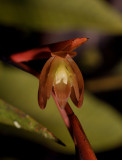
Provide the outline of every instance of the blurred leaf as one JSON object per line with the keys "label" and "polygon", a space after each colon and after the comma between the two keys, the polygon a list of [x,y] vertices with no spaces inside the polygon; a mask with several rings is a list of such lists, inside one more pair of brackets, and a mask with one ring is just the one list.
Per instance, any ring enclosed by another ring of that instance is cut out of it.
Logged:
{"label": "blurred leaf", "polygon": [[19,1],[13,0],[1,0],[0,3],[0,21],[5,24],[14,26],[25,27],[32,29],[40,30],[53,31],[58,30],[56,31],[66,30],[79,29],[83,28],[88,29],[92,29],[106,31],[110,33],[122,33],[122,16],[113,9],[109,4],[104,1],[92,0],[93,1],[85,0],[69,0],[65,1],[59,0],[40,0],[42,1],[37,0],[31,1],[33,0],[23,0]]}
{"label": "blurred leaf", "polygon": [[93,79],[91,80],[87,80],[86,83],[85,83],[88,90],[94,92],[109,91],[111,90],[122,89],[122,77],[121,75],[113,76],[114,75],[110,76],[109,74],[109,76],[98,78]]}
{"label": "blurred leaf", "polygon": [[82,57],[80,62],[82,65],[82,69],[83,67],[84,71],[88,73],[93,72],[98,68],[101,66],[102,66],[103,62],[103,58],[102,55],[101,55],[99,50],[98,49],[94,47],[89,47],[91,48],[86,49],[82,55]]}
{"label": "blurred leaf", "polygon": [[[54,102],[52,98],[48,101],[47,106],[45,110],[40,110],[37,99],[38,89],[38,79],[29,74],[22,71],[13,67],[7,67],[1,63],[0,68],[0,97],[15,106],[27,113],[32,117],[45,126],[66,144],[66,147],[62,147],[59,145],[54,146],[50,145],[50,147],[58,151],[70,153],[74,153],[74,145],[69,133],[66,128],[64,123]],[[109,105],[97,99],[86,92],[84,98],[84,103],[82,108],[78,109],[70,102],[73,109],[82,124],[88,138],[93,147],[97,151],[99,151],[108,149],[113,148],[117,146],[122,144],[122,119],[120,114],[114,109]]]}
{"label": "blurred leaf", "polygon": [[120,113],[118,112],[111,106],[99,100],[93,96],[86,92],[84,96],[84,103],[83,107],[80,112],[75,106],[74,109],[74,110],[79,119],[82,124],[83,122],[83,127],[90,142],[93,146],[95,150],[99,151],[104,150],[111,149],[118,146],[122,145],[122,118]]}
{"label": "blurred leaf", "polygon": [[36,121],[27,114],[26,114],[18,109],[8,104],[2,100],[0,98],[0,123],[8,125],[13,126],[19,129],[23,129],[29,131],[38,133],[39,135],[44,137],[45,138],[49,140],[50,139],[56,141],[54,142],[58,142],[58,139],[50,132],[43,126]]}

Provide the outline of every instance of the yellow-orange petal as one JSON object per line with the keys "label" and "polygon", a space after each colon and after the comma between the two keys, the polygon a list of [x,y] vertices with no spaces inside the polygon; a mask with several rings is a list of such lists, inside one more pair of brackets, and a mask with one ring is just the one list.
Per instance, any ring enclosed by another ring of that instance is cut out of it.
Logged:
{"label": "yellow-orange petal", "polygon": [[48,74],[48,77],[47,84],[50,84],[51,82],[51,87],[53,82],[53,88],[56,98],[58,102],[62,109],[63,108],[64,108],[70,95],[71,91],[71,73],[69,69],[68,70],[68,65],[65,60],[66,59],[58,56],[55,56],[55,57],[52,62],[51,65],[50,70]]}
{"label": "yellow-orange petal", "polygon": [[[56,69],[57,67],[54,66],[56,65],[51,64],[49,72],[47,76],[47,78],[46,82],[45,87],[47,94],[47,98],[49,98],[51,94],[52,89],[54,81]],[[54,57],[54,59],[55,59],[55,58]]]}
{"label": "yellow-orange petal", "polygon": [[77,78],[77,79],[79,90],[80,95],[79,98],[77,105],[77,107],[81,107],[81,106],[83,102],[83,98],[84,86],[84,82],[83,77],[80,70],[77,65],[74,61],[70,56],[67,56],[67,59],[70,64],[70,65],[74,72]]}
{"label": "yellow-orange petal", "polygon": [[75,73],[70,65],[69,61],[66,59],[65,60],[65,61],[67,65],[66,66],[70,73],[71,73],[72,85],[72,86],[74,89],[77,100],[79,100],[79,95],[80,97],[79,92],[79,88],[77,78],[75,74]]}
{"label": "yellow-orange petal", "polygon": [[53,58],[53,59],[51,63],[49,71],[47,75],[46,84],[45,82],[45,87],[47,94],[47,98],[49,98],[51,93],[52,88],[54,81],[56,71],[60,63],[63,59],[63,58],[56,56],[54,57]]}
{"label": "yellow-orange petal", "polygon": [[40,106],[40,108],[44,109],[46,107],[47,97],[47,92],[45,88],[45,85],[47,77],[50,67],[52,61],[54,57],[51,57],[45,64],[41,72],[39,80],[39,85],[38,98],[38,102]]}

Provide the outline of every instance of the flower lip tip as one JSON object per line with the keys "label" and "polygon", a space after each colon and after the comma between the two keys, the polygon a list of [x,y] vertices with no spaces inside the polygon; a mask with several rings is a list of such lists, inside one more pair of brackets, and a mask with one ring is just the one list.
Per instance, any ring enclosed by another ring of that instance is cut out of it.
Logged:
{"label": "flower lip tip", "polygon": [[39,105],[42,110],[43,110],[45,109],[46,108]]}

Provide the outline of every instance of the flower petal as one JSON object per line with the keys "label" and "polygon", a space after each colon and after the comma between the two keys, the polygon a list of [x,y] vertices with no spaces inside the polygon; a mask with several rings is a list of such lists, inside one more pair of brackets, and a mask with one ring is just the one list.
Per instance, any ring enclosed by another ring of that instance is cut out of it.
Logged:
{"label": "flower petal", "polygon": [[[81,106],[83,102],[83,98],[84,86],[84,82],[83,77],[80,70],[77,65],[74,61],[70,56],[67,56],[67,60],[69,61],[70,65],[72,68],[77,78],[78,85],[79,89],[80,96],[77,104],[77,107],[81,107]],[[71,94],[72,100],[73,98]]]}
{"label": "flower petal", "polygon": [[76,95],[73,87],[71,88],[71,92],[70,96],[73,103],[77,106],[78,106],[78,101],[76,97]]}
{"label": "flower petal", "polygon": [[77,78],[75,74],[75,73],[70,65],[69,61],[66,59],[65,60],[65,61],[67,65],[66,66],[70,73],[71,73],[72,85],[74,89],[77,100],[79,100],[79,88]]}
{"label": "flower petal", "polygon": [[55,76],[56,71],[59,65],[61,60],[63,59],[60,57],[55,56],[55,58],[54,56],[50,66],[49,72],[47,76],[45,87],[47,94],[47,98],[49,98],[51,93],[52,88]]}
{"label": "flower petal", "polygon": [[[54,86],[53,89],[58,102],[62,109],[63,108],[64,108],[70,95],[71,91],[71,79],[70,75],[71,77],[69,70],[67,70],[67,66],[68,68],[66,61],[65,63],[65,58],[59,57],[60,56],[55,56],[55,57],[51,64],[50,70],[48,76],[49,77],[47,81],[47,84],[50,83],[54,82],[53,85]],[[50,82],[51,81],[53,82]]]}
{"label": "flower petal", "polygon": [[43,87],[42,86],[41,90],[38,91],[38,102],[41,109],[44,109],[46,107],[47,99],[45,92],[45,88]]}
{"label": "flower petal", "polygon": [[72,83],[75,93],[77,100],[79,100],[79,91],[77,79],[75,75],[73,75],[72,78]]}
{"label": "flower petal", "polygon": [[55,73],[54,68],[52,69],[51,67],[51,71],[50,69],[48,76],[47,74],[47,78],[46,82],[45,87],[47,94],[47,98],[49,98],[50,97],[53,86],[54,79],[55,77]]}
{"label": "flower petal", "polygon": [[[73,39],[59,42],[50,44],[44,45],[40,47],[31,49],[26,51],[12,54],[10,57],[11,60],[17,63],[22,62],[26,62],[32,60],[46,58],[50,58],[51,56],[51,52],[52,52],[56,55],[63,56],[63,57],[67,55],[67,51],[68,53],[72,58],[72,54],[71,50],[72,51],[88,40],[87,38],[75,38],[77,39]],[[65,52],[62,52],[63,51]]]}
{"label": "flower petal", "polygon": [[71,51],[75,49],[88,40],[88,38],[75,38],[77,39],[73,39],[60,42],[47,45],[50,49],[51,51],[51,52],[66,51]]}
{"label": "flower petal", "polygon": [[47,58],[51,57],[51,52],[49,48],[47,47],[42,47],[40,48],[36,48],[22,52],[12,54],[10,57],[11,60],[17,63],[21,62],[25,62],[37,59]]}
{"label": "flower petal", "polygon": [[64,108],[70,95],[71,91],[71,85],[69,81],[67,84],[63,83],[63,81],[62,81],[59,83],[54,85],[54,91],[59,104],[61,108]]}
{"label": "flower petal", "polygon": [[47,90],[45,88],[46,81],[48,72],[49,72],[50,67],[51,63],[54,58],[55,57],[51,57],[45,64],[41,72],[39,80],[39,85],[38,98],[38,102],[40,106],[40,108],[44,109],[46,107],[47,97]]}

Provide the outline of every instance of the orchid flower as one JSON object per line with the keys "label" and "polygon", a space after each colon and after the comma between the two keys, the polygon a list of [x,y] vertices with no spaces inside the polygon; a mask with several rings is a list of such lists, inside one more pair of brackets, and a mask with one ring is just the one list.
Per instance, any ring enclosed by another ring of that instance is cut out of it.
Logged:
{"label": "orchid flower", "polygon": [[69,43],[69,41],[67,41],[67,45],[63,48],[60,43],[59,49],[61,48],[62,50],[57,51],[57,47],[56,50],[52,49],[51,56],[45,64],[41,72],[39,80],[39,85],[38,100],[40,107],[40,108],[44,109],[46,107],[47,99],[49,99],[52,91],[54,93],[59,104],[61,108],[64,108],[69,98],[70,97],[73,102],[78,108],[82,106],[83,101],[84,83],[82,75],[77,65],[72,58],[73,57],[76,55],[76,52],[73,52],[73,50],[87,40],[87,38],[80,38],[73,40]]}
{"label": "orchid flower", "polygon": [[32,60],[45,58],[49,58],[45,64],[40,74],[39,82],[38,101],[41,109],[43,109],[46,107],[47,99],[49,99],[52,91],[54,93],[57,100],[61,108],[64,108],[69,98],[70,97],[73,102],[78,108],[82,105],[83,101],[84,83],[82,75],[77,65],[72,58],[76,55],[76,52],[72,51],[75,49],[88,40],[86,39],[88,38],[78,38],[74,39],[61,42],[51,44],[43,46],[39,48],[34,49],[19,53],[13,54],[10,56],[11,60],[19,64],[21,62],[26,62]]}

